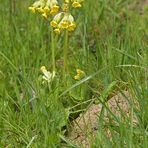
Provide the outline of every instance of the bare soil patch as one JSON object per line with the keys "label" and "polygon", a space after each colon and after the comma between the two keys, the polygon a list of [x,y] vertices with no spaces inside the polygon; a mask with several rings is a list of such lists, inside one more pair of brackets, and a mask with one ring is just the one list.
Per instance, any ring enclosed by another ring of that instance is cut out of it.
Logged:
{"label": "bare soil patch", "polygon": [[[81,114],[77,119],[73,121],[72,126],[72,131],[70,132],[68,137],[71,142],[75,144],[79,147],[90,148],[95,139],[95,136],[98,129],[99,123],[99,118],[103,105],[101,104],[94,104],[90,106],[85,113]],[[120,93],[119,93],[110,99],[106,104],[106,105],[112,113],[116,116],[120,118],[123,118],[122,121],[125,118],[130,116],[131,114],[131,112],[128,100],[129,99],[131,99],[131,96],[129,92],[125,90],[124,95]],[[109,119],[109,112],[106,112],[104,119],[107,123]],[[136,124],[137,122],[136,118],[133,118],[133,124]],[[109,131],[106,131],[109,133],[107,133],[110,139],[111,137]],[[128,99],[126,99],[127,97]]]}

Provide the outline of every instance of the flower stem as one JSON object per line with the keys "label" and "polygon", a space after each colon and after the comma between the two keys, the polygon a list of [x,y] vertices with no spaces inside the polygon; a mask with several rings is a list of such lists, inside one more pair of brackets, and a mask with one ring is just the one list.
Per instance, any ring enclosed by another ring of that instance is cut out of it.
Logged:
{"label": "flower stem", "polygon": [[66,29],[65,33],[64,46],[64,63],[63,76],[66,75],[66,74],[68,71],[67,59],[68,49],[68,32]]}
{"label": "flower stem", "polygon": [[57,70],[56,69],[55,62],[55,46],[54,33],[52,28],[51,33],[51,42],[52,56],[52,61],[53,71]]}

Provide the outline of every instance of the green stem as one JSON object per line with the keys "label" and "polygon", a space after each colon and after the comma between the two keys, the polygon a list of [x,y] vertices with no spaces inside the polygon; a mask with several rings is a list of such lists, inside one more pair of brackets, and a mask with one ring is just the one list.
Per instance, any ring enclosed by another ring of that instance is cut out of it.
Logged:
{"label": "green stem", "polygon": [[68,71],[67,59],[68,49],[68,32],[66,29],[65,33],[64,44],[64,64],[63,75],[67,75],[66,74]]}
{"label": "green stem", "polygon": [[55,46],[54,41],[55,43],[54,38],[54,33],[52,28],[51,33],[51,41],[52,55],[52,61],[53,71],[57,70],[56,69],[55,62]]}

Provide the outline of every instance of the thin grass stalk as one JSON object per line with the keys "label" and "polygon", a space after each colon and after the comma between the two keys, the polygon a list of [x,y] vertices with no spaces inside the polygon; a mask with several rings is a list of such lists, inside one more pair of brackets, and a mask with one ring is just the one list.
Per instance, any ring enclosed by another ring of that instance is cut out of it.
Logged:
{"label": "thin grass stalk", "polygon": [[52,63],[53,71],[55,72],[56,71],[55,58],[55,46],[54,33],[52,28],[51,33],[51,43],[52,57]]}
{"label": "thin grass stalk", "polygon": [[63,73],[63,77],[65,77],[65,76],[68,71],[67,57],[68,53],[68,32],[66,29],[65,33],[64,44],[64,66]]}

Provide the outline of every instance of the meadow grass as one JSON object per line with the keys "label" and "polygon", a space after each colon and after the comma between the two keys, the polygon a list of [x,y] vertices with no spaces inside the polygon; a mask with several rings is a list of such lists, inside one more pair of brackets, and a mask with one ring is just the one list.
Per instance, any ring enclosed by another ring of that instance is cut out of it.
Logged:
{"label": "meadow grass", "polygon": [[[33,2],[32,0],[24,1],[14,0],[10,1],[2,1],[0,7],[0,101],[0,147],[38,147],[62,147],[63,144],[66,147],[78,147],[71,143],[65,136],[66,127],[68,127],[70,121],[86,108],[95,96],[95,101],[105,101],[113,92],[122,91],[126,89],[130,91],[134,100],[139,104],[138,110],[133,102],[129,102],[131,111],[138,119],[138,124],[135,128],[132,123],[130,118],[125,122],[117,118],[118,127],[110,123],[108,126],[113,136],[111,140],[104,134],[104,125],[100,123],[100,127],[97,133],[96,140],[92,147],[96,148],[101,147],[148,147],[148,78],[147,74],[148,66],[148,12],[146,8],[141,16],[135,6],[136,0],[97,0],[89,0],[85,1],[83,7],[75,13],[78,25],[76,31],[69,34],[68,47],[68,55],[67,60],[69,72],[65,79],[63,76],[63,59],[64,35],[62,34],[56,38],[55,45],[56,68],[57,70],[56,79],[53,80],[50,86],[42,84],[40,68],[43,64],[50,70],[52,69],[51,46],[51,29],[48,23],[42,18],[29,12],[28,7]],[[77,68],[81,69],[85,72],[86,76],[79,81],[73,79],[76,73]],[[117,119],[111,113],[109,117]],[[130,98],[124,98],[130,101]]]}

